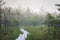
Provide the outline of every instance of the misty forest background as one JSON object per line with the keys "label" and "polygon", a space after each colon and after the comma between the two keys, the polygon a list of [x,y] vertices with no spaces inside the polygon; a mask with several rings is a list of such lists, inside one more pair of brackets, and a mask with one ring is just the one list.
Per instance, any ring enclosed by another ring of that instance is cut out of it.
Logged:
{"label": "misty forest background", "polygon": [[[29,34],[26,40],[60,40],[60,14],[55,12],[53,13],[46,11],[45,12],[43,8],[41,8],[41,12],[38,13],[40,14],[32,12],[28,7],[26,10],[20,9],[18,8],[14,9],[11,7],[2,7],[7,3],[2,1],[3,0],[0,0],[0,40],[15,40],[18,36],[21,32],[22,33],[19,29],[22,27],[25,27],[23,28],[31,33],[30,36]],[[55,5],[55,4],[54,3],[54,5]],[[42,15],[42,13],[43,13],[43,14]]]}

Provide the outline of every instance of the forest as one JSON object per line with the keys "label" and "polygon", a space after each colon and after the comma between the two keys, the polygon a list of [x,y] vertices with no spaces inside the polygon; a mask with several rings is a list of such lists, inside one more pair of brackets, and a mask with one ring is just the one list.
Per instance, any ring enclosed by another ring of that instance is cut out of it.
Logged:
{"label": "forest", "polygon": [[[2,1],[2,0],[0,0],[0,40],[15,40],[19,35],[19,34],[23,33],[18,29],[23,28],[29,32],[30,32],[30,36],[29,34],[26,40],[60,40],[60,13],[55,13],[57,12],[51,13],[46,11],[44,12],[43,10],[45,9],[41,8],[42,10],[43,12],[36,13],[32,12],[28,7],[26,10],[20,9],[18,8],[14,9],[11,7],[2,7],[7,3]],[[60,11],[60,9],[57,10]],[[42,14],[45,13],[47,14]]]}

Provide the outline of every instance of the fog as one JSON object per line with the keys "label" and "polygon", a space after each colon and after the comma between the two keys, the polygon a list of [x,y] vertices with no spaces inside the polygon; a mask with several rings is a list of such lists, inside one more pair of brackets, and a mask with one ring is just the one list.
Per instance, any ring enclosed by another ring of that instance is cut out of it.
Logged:
{"label": "fog", "polygon": [[6,0],[6,6],[10,6],[14,8],[19,8],[17,7],[24,9],[30,8],[31,10],[31,11],[35,12],[39,12],[41,7],[43,7],[46,11],[50,11],[51,12],[56,11],[57,7],[56,8],[55,4],[59,4],[60,2],[60,0],[52,0],[54,1],[50,0]]}

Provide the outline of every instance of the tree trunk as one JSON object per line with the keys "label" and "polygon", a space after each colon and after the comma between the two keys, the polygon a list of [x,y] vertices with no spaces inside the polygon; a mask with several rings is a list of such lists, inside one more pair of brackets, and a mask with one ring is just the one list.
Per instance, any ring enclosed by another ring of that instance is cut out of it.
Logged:
{"label": "tree trunk", "polygon": [[0,30],[1,28],[1,6],[0,8]]}

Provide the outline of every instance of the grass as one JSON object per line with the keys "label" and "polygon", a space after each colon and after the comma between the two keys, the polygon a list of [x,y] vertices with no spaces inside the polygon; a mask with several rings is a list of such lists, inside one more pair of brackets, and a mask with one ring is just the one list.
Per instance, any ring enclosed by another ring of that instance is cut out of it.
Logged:
{"label": "grass", "polygon": [[47,35],[47,27],[42,27],[37,26],[33,27],[28,27],[24,28],[29,31],[27,32],[30,32],[30,34],[26,40],[43,40],[43,37],[45,39]]}
{"label": "grass", "polygon": [[[48,33],[48,27],[42,27],[38,26],[32,27],[28,26],[23,29],[28,30],[26,31],[30,32],[30,36],[29,34],[26,40],[54,40],[54,33],[53,35],[54,30],[53,27],[50,27],[50,33]],[[57,35],[56,40],[60,40]],[[60,36],[59,35],[59,37],[60,37]]]}
{"label": "grass", "polygon": [[1,37],[0,35],[1,39],[0,40],[14,40],[18,37],[20,33],[22,33],[19,29],[18,27],[9,27],[8,32],[5,31],[5,29],[1,31]]}
{"label": "grass", "polygon": [[[48,27],[47,26],[43,27],[37,26],[25,26],[27,27],[22,27],[29,32],[30,32],[30,33],[27,38],[26,40],[55,40],[53,39],[54,37],[54,31],[56,31],[56,35],[55,39],[58,40],[60,40],[60,28],[55,29],[52,27],[50,27],[50,32],[48,34]],[[1,34],[0,35],[3,35],[1,36],[0,37],[2,38],[0,40],[14,40],[18,37],[20,33],[22,33],[19,29],[18,27],[9,27],[8,32],[6,32],[4,28],[1,30]],[[21,27],[20,26],[20,28],[21,28]]]}

